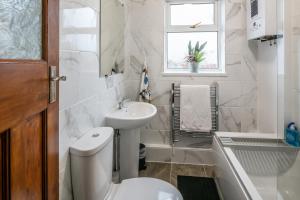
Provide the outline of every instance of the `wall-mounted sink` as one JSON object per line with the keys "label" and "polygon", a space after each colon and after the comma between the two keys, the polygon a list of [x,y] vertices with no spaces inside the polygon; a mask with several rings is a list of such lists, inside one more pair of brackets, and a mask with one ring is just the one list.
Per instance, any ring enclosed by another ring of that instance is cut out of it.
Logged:
{"label": "wall-mounted sink", "polygon": [[120,135],[120,153],[119,157],[120,161],[120,178],[121,180],[138,177],[139,154],[140,132],[140,128],[144,126],[150,122],[152,118],[157,114],[157,108],[153,105],[148,103],[140,102],[126,102],[122,108],[114,111],[110,113],[106,116],[106,125],[114,128],[115,129],[119,129]]}
{"label": "wall-mounted sink", "polygon": [[111,113],[106,116],[106,124],[111,127],[115,129],[134,129],[142,127],[149,123],[151,119],[155,116],[157,112],[157,108],[153,105],[148,103],[140,102],[128,102],[122,107],[124,108],[115,111]]}

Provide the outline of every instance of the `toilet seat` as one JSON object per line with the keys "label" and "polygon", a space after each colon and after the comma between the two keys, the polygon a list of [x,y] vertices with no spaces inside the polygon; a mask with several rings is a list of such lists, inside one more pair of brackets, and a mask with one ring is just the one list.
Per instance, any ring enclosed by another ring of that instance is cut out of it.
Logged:
{"label": "toilet seat", "polygon": [[112,200],[183,200],[183,198],[179,191],[173,186],[170,184],[164,181],[158,179],[152,178],[134,178],[132,179],[127,179],[123,181],[122,182],[118,187],[114,196]]}

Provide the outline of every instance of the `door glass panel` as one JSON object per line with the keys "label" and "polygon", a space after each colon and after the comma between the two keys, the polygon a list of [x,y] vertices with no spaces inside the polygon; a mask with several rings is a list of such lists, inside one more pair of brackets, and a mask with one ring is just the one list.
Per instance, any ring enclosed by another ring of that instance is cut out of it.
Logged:
{"label": "door glass panel", "polygon": [[0,59],[32,59],[36,60],[41,59],[42,51],[42,0],[27,0],[17,1],[5,0],[1,0],[0,3]]}

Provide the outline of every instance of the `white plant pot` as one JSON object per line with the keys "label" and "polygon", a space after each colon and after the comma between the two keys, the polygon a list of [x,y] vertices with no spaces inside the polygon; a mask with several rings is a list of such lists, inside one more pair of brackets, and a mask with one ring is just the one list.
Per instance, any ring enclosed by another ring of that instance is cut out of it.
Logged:
{"label": "white plant pot", "polygon": [[189,63],[190,69],[192,73],[198,73],[199,68],[199,64],[201,63],[193,62],[191,63]]}

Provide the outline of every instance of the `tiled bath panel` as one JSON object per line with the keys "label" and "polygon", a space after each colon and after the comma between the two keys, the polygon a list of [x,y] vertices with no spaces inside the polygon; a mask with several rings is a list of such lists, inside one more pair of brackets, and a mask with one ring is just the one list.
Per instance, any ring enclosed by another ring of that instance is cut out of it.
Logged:
{"label": "tiled bath panel", "polygon": [[213,157],[213,152],[211,148],[204,149],[198,148],[173,148],[169,145],[147,145],[146,148],[146,158],[148,162],[164,162],[168,163],[168,162],[197,165],[212,165],[214,164]]}
{"label": "tiled bath panel", "polygon": [[153,162],[148,162],[146,163],[147,167],[145,170],[140,171],[139,176],[142,177],[148,177],[157,178],[168,182],[177,187],[177,176],[184,176],[205,177],[214,177],[214,165],[203,165],[181,164],[173,163]]}

